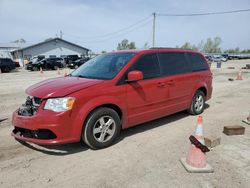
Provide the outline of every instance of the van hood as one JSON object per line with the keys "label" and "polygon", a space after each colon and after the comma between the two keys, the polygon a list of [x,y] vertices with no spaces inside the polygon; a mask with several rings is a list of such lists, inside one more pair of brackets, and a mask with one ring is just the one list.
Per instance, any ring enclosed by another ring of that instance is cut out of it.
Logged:
{"label": "van hood", "polygon": [[103,80],[90,79],[74,77],[58,77],[60,78],[55,78],[46,80],[33,85],[26,89],[26,93],[31,96],[35,96],[36,97],[46,99],[44,98],[61,97],[68,95],[72,93],[89,87],[103,82]]}

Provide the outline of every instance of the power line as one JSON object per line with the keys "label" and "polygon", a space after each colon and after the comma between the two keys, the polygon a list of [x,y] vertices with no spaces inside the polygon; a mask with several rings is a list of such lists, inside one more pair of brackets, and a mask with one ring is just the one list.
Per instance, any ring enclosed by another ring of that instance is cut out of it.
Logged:
{"label": "power line", "polygon": [[242,9],[238,10],[225,11],[217,12],[211,12],[199,13],[183,14],[156,14],[157,16],[161,16],[176,17],[180,17],[195,16],[203,16],[212,15],[227,14],[237,13],[244,12],[249,12],[250,10],[250,9]]}
{"label": "power line", "polygon": [[[75,36],[71,35],[72,36],[78,38],[88,38],[93,39],[98,38],[102,38],[117,34],[117,33],[121,33],[134,27],[141,23],[142,23],[152,17],[151,16],[151,15],[148,16],[130,25],[116,31],[101,35],[93,36]],[[70,36],[70,34],[66,34],[68,35]]]}
{"label": "power line", "polygon": [[126,34],[130,33],[135,30],[143,27],[144,26],[150,24],[148,23],[152,23],[152,19],[149,20],[143,23],[141,23],[135,27],[133,28],[131,28],[124,33],[117,33],[114,35],[104,39],[90,41],[86,41],[83,43],[97,43],[106,41],[112,39],[117,38]]}
{"label": "power line", "polygon": [[155,25],[156,17],[183,17],[200,16],[219,15],[225,14],[229,14],[245,12],[249,12],[250,10],[250,9],[241,9],[237,10],[224,11],[216,12],[208,12],[200,13],[180,14],[173,14],[153,13],[153,18],[152,20],[152,15],[150,15],[128,26],[123,28],[116,31],[101,35],[91,36],[78,36],[65,33],[62,34],[67,35],[76,38],[87,39],[85,38],[92,39],[101,39],[99,40],[93,40],[83,42],[85,43],[97,43],[106,41],[111,39],[116,38],[123,35],[131,32],[153,21],[153,38],[152,42],[154,47],[155,41],[155,34],[156,36],[155,29]]}

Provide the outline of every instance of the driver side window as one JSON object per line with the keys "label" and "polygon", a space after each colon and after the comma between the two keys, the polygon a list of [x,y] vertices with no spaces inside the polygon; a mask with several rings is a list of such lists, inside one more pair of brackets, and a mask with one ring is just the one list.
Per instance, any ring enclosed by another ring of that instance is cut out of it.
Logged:
{"label": "driver side window", "polygon": [[143,78],[145,79],[149,79],[153,78],[160,77],[160,68],[158,60],[156,53],[152,53],[154,54],[147,54],[143,56],[136,62],[132,65],[131,70],[138,70],[142,72],[143,74]]}

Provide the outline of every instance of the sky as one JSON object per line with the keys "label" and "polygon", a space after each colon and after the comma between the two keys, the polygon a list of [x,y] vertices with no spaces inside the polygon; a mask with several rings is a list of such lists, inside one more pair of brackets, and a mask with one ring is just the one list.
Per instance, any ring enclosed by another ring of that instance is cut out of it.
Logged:
{"label": "sky", "polygon": [[[122,0],[38,0],[0,0],[0,43],[7,43],[21,38],[25,39],[27,43],[32,44],[43,41],[48,38],[53,38],[59,35],[61,29],[63,39],[70,41],[90,49],[94,52],[99,53],[102,51],[111,51],[117,48],[117,44],[124,39],[135,42],[138,48],[143,48],[145,43],[152,47],[152,32],[153,18],[152,13],[163,14],[183,14],[225,11],[250,8],[250,0],[183,0]],[[195,17],[164,17],[156,16],[156,39],[155,46],[164,47],[173,47],[180,46],[186,42],[197,45],[201,40],[206,41],[207,38],[221,37],[222,41],[221,48],[226,49],[240,47],[240,49],[250,49],[250,12],[242,12],[233,14],[215,15]]]}

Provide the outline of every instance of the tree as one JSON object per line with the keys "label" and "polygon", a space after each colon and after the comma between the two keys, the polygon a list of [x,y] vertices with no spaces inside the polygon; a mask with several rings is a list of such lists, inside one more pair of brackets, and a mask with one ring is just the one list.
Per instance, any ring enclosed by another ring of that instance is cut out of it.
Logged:
{"label": "tree", "polygon": [[237,48],[225,50],[224,53],[240,53],[240,51],[239,47],[235,47]]}
{"label": "tree", "polygon": [[22,38],[20,39],[16,39],[18,40],[13,41],[13,43],[26,43],[26,41]]}
{"label": "tree", "polygon": [[222,40],[221,39],[220,37],[215,37],[214,39],[208,38],[206,42],[207,43],[201,44],[200,49],[201,47],[201,51],[203,51],[205,53],[220,53],[221,51],[220,45]]}
{"label": "tree", "polygon": [[198,50],[198,48],[194,45],[192,45],[188,42],[186,42],[179,48],[186,49]]}
{"label": "tree", "polygon": [[244,49],[246,50],[242,50],[241,53],[245,53],[250,54],[250,49]]}
{"label": "tree", "polygon": [[46,42],[54,39],[50,37],[50,38],[45,39],[44,42]]}
{"label": "tree", "polygon": [[133,49],[136,49],[135,42],[132,42],[128,43],[130,42],[126,39],[124,39],[120,42],[122,43],[118,43],[117,50]]}

